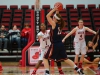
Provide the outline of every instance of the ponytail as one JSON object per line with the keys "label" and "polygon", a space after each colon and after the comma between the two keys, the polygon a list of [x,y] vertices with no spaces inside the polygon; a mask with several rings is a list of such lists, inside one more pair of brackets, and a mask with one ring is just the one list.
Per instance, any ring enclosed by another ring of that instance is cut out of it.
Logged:
{"label": "ponytail", "polygon": [[59,21],[56,23],[60,24],[60,30],[61,30],[65,27],[66,23],[63,19],[60,14],[55,14],[61,19],[56,21]]}
{"label": "ponytail", "polygon": [[60,25],[61,23],[60,27],[61,31],[65,26],[65,22],[61,17],[60,23],[61,21]]}

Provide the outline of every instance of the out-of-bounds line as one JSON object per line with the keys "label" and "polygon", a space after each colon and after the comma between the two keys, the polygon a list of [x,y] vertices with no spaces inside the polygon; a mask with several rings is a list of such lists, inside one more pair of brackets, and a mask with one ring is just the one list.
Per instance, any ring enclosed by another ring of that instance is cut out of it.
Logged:
{"label": "out-of-bounds line", "polygon": [[95,74],[98,74],[90,68],[87,68]]}

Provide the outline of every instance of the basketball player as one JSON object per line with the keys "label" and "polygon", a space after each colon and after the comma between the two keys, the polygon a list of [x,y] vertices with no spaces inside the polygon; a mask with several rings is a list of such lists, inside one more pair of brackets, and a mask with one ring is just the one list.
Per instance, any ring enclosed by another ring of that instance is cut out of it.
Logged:
{"label": "basketball player", "polygon": [[[94,42],[95,39],[98,38],[98,43],[99,53],[100,51],[100,29],[98,29],[98,30],[95,36],[94,36],[92,41]],[[100,68],[100,61],[99,59],[98,68],[99,70]]]}
{"label": "basketball player", "polygon": [[[39,56],[39,60],[37,64],[36,64],[34,69],[31,75],[35,75],[37,70],[40,66],[42,64],[44,55],[50,46],[51,45],[50,38],[50,30],[46,30],[46,27],[44,23],[42,23],[40,27],[41,31],[37,34],[40,44],[39,51],[40,52]],[[61,62],[57,62],[58,69],[60,74],[64,74],[61,68]]]}
{"label": "basketball player", "polygon": [[79,66],[78,64],[79,68],[82,68],[82,63],[84,59],[86,52],[86,48],[85,35],[85,31],[87,31],[91,33],[96,34],[96,32],[92,30],[87,27],[85,27],[82,19],[80,17],[78,20],[78,26],[77,26],[69,33],[63,38],[62,42],[64,42],[66,38],[67,38],[74,33],[75,33],[74,41],[75,55],[76,53],[74,61],[77,66],[78,62],[78,58],[80,53],[81,53],[81,57],[79,62]]}
{"label": "basketball player", "polygon": [[88,57],[84,58],[84,62],[87,63],[94,63],[99,61],[100,60],[97,56],[97,58],[94,57],[94,51],[96,48],[98,44],[98,39],[97,42],[96,41],[95,46],[92,41],[89,41],[86,48],[87,50],[87,56]]}
{"label": "basketball player", "polygon": [[[50,75],[49,71],[49,67],[47,59],[49,59],[54,60],[58,62],[58,61],[62,61],[62,60],[74,68],[79,74],[84,75],[83,71],[77,67],[74,63],[74,62],[67,58],[66,50],[65,50],[63,42],[62,44],[61,31],[65,25],[64,22],[64,21],[61,16],[58,12],[57,9],[58,11],[58,6],[60,5],[56,6],[55,5],[54,9],[53,9],[48,13],[46,17],[47,17],[48,22],[51,24],[52,28],[52,34],[51,35],[52,39],[52,43],[50,47],[50,48],[45,55],[44,64],[46,65],[44,65],[46,70],[45,73],[45,75]],[[52,14],[55,12],[56,10],[56,12],[53,17],[53,19],[51,18]]]}
{"label": "basketball player", "polygon": [[35,8],[36,10],[40,10],[40,0],[35,0]]}

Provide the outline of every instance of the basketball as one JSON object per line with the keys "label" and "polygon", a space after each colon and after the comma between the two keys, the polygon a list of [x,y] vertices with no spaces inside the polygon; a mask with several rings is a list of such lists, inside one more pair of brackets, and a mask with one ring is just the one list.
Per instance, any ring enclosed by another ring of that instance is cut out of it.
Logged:
{"label": "basketball", "polygon": [[60,2],[58,2],[54,4],[54,8],[56,5],[58,8],[58,10],[62,10],[63,8],[63,4]]}

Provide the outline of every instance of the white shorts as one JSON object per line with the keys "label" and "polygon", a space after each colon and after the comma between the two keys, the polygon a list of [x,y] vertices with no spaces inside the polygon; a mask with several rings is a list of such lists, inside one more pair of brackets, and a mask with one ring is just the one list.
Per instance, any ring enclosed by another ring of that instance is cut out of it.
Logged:
{"label": "white shorts", "polygon": [[43,60],[44,56],[48,49],[49,48],[43,48],[45,49],[41,48],[43,49],[39,48],[39,59],[37,60]]}
{"label": "white shorts", "polygon": [[74,42],[74,44],[75,54],[79,54],[78,55],[81,53],[82,54],[86,54],[86,42],[84,41],[77,41],[79,42]]}

